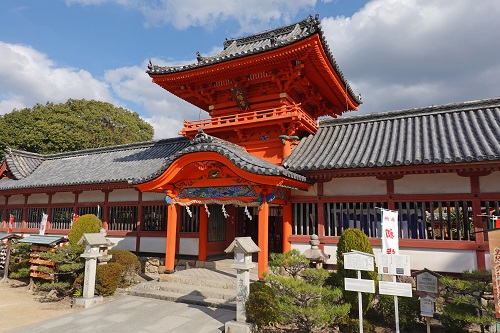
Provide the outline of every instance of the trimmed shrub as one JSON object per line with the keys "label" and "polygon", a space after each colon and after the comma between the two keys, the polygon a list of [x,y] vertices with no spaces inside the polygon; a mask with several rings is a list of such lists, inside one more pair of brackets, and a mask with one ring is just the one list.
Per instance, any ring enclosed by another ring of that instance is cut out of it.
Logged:
{"label": "trimmed shrub", "polygon": [[254,324],[258,327],[263,327],[272,326],[279,321],[279,316],[275,305],[275,301],[274,296],[271,289],[270,292],[259,291],[255,292],[251,292],[248,299],[246,303],[246,307],[247,321]]}
{"label": "trimmed shrub", "polygon": [[76,245],[81,238],[84,233],[98,233],[102,228],[102,222],[96,215],[92,214],[87,214],[81,216],[75,220],[69,234],[68,239],[70,244]]}
{"label": "trimmed shrub", "polygon": [[141,268],[141,264],[136,255],[130,251],[124,250],[117,249],[113,250],[109,250],[108,254],[112,255],[112,258],[110,259],[110,263],[117,263],[123,266],[123,271],[120,286],[121,287],[127,286],[132,284],[134,280],[136,275],[140,272]]}
{"label": "trimmed shrub", "polygon": [[[373,250],[367,235],[361,230],[354,228],[349,228],[344,230],[337,245],[337,263],[338,267],[337,272],[334,276],[335,281],[334,285],[339,286],[344,290],[344,298],[347,303],[351,304],[351,316],[358,316],[358,296],[357,292],[349,291],[345,291],[344,280],[346,277],[351,278],[357,278],[357,271],[344,269],[344,258],[343,253],[347,253],[353,250],[373,254]],[[365,313],[372,303],[375,295],[371,293],[362,293],[363,297],[363,313]],[[363,271],[361,272],[362,279],[369,279],[374,280],[377,284],[377,270],[376,267],[374,272]]]}
{"label": "trimmed shrub", "polygon": [[123,270],[123,266],[117,263],[110,263],[103,265],[98,265],[96,271],[96,281],[95,290],[98,295],[104,296],[108,296],[113,295],[116,290],[120,282]]}

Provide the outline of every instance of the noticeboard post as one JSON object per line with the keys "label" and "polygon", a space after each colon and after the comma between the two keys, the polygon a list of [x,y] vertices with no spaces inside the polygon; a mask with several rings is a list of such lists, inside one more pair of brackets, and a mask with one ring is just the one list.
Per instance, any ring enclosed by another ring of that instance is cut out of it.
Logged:
{"label": "noticeboard post", "polygon": [[374,256],[373,254],[352,250],[351,252],[343,253],[344,261],[344,268],[358,271],[357,272],[357,279],[349,278],[344,279],[345,290],[358,291],[359,326],[359,332],[363,333],[363,325],[362,302],[362,292],[375,293],[375,285],[373,280],[365,280],[361,278],[361,271],[374,271]]}

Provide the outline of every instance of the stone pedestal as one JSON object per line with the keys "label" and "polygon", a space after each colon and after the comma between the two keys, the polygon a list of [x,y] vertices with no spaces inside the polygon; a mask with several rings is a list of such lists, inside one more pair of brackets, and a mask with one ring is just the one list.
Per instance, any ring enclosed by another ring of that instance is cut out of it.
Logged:
{"label": "stone pedestal", "polygon": [[252,329],[250,324],[234,321],[230,321],[225,323],[225,328],[224,332],[227,333],[251,333]]}
{"label": "stone pedestal", "polygon": [[103,297],[101,296],[93,296],[95,297],[87,298],[82,297],[76,298],[74,300],[73,306],[76,307],[80,307],[87,308],[91,307],[95,305],[101,304],[103,301]]}

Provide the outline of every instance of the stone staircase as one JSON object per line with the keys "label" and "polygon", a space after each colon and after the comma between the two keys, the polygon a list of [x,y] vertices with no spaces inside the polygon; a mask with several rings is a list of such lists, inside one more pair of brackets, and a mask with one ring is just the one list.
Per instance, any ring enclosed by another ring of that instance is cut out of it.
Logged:
{"label": "stone staircase", "polygon": [[[195,268],[185,268],[185,265],[176,266],[176,272],[172,274],[159,274],[154,276],[150,276],[153,280],[140,283],[127,289],[128,294],[137,296],[198,305],[236,310],[236,271],[229,266],[234,260],[224,260],[215,262],[196,263]],[[251,271],[251,280],[257,280],[257,271],[255,268],[255,272]]]}

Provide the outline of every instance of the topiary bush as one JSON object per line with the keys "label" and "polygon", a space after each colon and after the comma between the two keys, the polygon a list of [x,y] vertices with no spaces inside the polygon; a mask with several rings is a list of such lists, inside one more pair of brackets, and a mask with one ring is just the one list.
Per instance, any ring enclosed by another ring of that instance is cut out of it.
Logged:
{"label": "topiary bush", "polygon": [[96,215],[92,214],[87,214],[81,216],[77,218],[73,224],[68,237],[69,243],[73,245],[76,245],[83,235],[85,233],[98,233],[102,228],[102,222]]}
{"label": "topiary bush", "polygon": [[95,290],[98,295],[104,296],[108,296],[113,295],[121,281],[121,277],[123,270],[123,266],[117,263],[109,263],[104,265],[98,265],[96,271],[96,281]]}
{"label": "topiary bush", "polygon": [[[346,318],[344,322],[339,325],[340,332],[345,333],[359,333],[359,319],[357,318]],[[376,333],[376,331],[375,326],[366,320],[364,318],[363,323],[363,332],[366,333]]]}
{"label": "topiary bush", "polygon": [[118,249],[113,250],[109,250],[108,254],[112,255],[112,258],[110,259],[110,263],[117,263],[123,266],[122,278],[120,283],[120,287],[123,287],[131,285],[135,279],[135,276],[140,272],[141,268],[141,264],[136,255],[130,251]]}
{"label": "topiary bush", "polygon": [[[358,293],[353,291],[345,291],[344,278],[357,278],[357,271],[344,269],[344,258],[343,254],[350,252],[353,250],[373,254],[373,249],[366,234],[359,229],[353,228],[349,228],[344,230],[337,245],[337,251],[336,255],[337,259],[337,272],[334,276],[335,281],[334,284],[341,287],[344,292],[344,298],[347,303],[351,304],[351,316],[358,317]],[[375,295],[371,293],[362,293],[363,298],[363,313],[365,313],[372,303]],[[362,279],[370,279],[377,283],[377,269],[375,266],[375,271],[371,272],[365,271],[361,272]]]}

